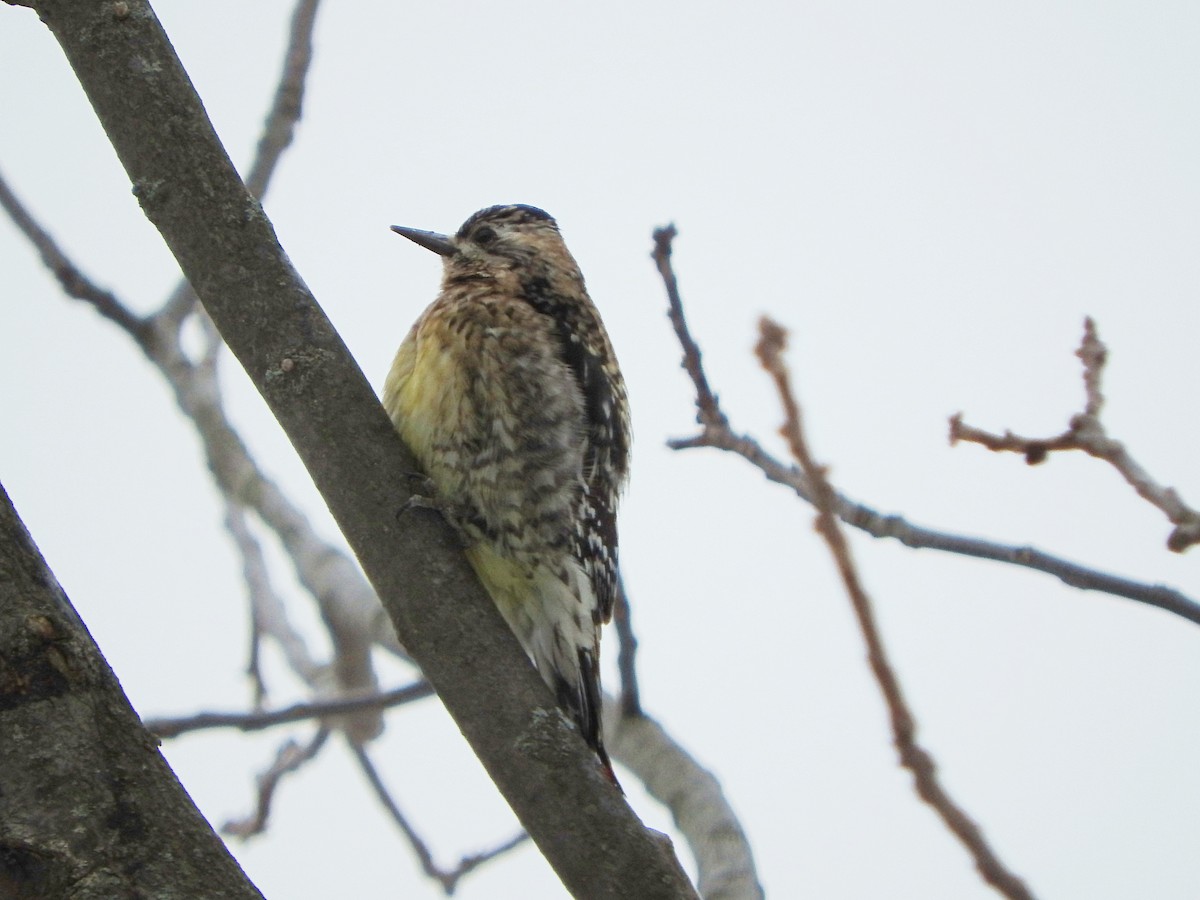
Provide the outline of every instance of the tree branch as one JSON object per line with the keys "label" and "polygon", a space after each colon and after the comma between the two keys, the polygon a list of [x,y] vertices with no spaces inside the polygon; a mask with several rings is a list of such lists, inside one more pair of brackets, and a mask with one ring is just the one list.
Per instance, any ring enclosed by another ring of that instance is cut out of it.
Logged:
{"label": "tree branch", "polygon": [[617,596],[613,614],[613,620],[618,637],[618,668],[621,680],[620,701],[623,714],[631,716],[641,715],[642,711],[636,664],[636,658],[638,643],[632,627],[632,612],[622,575],[618,572]]}
{"label": "tree branch", "polygon": [[275,793],[284,777],[294,773],[317,756],[326,743],[331,732],[329,728],[321,725],[307,744],[300,744],[290,738],[281,745],[271,766],[257,778],[257,795],[254,812],[241,819],[227,821],[222,827],[223,833],[245,839],[265,831]]}
{"label": "tree branch", "polygon": [[[257,200],[264,200],[271,180],[284,153],[293,141],[295,126],[301,117],[305,84],[313,56],[312,38],[319,0],[298,0],[291,19],[288,44],[280,77],[248,175],[245,180],[247,189]],[[182,322],[195,308],[197,298],[190,284],[185,277],[180,281],[158,314],[166,321]]]}
{"label": "tree branch", "polygon": [[289,31],[290,37],[282,71],[270,112],[267,117],[251,169],[245,180],[247,191],[260,200],[265,197],[272,177],[283,154],[293,140],[296,124],[301,117],[306,78],[313,56],[312,37],[319,0],[299,0],[294,11]]}
{"label": "tree branch", "polygon": [[1120,473],[1141,497],[1163,512],[1175,527],[1167,539],[1168,550],[1182,552],[1200,541],[1200,513],[1185,504],[1176,489],[1160,486],[1128,452],[1122,443],[1109,437],[1100,417],[1104,402],[1101,386],[1109,350],[1099,338],[1094,322],[1090,317],[1085,319],[1083,340],[1075,355],[1082,361],[1085,392],[1085,410],[1071,417],[1067,430],[1056,436],[1045,438],[1025,438],[1008,431],[1001,435],[992,434],[964,423],[961,412],[950,418],[950,443],[964,441],[979,444],[995,452],[1014,452],[1023,455],[1029,465],[1039,464],[1055,451],[1077,450],[1107,462]]}
{"label": "tree branch", "polygon": [[[132,897],[261,898],[176,779],[160,753],[154,737],[144,730],[115,678],[0,486],[0,785],[0,895],[7,897]],[[103,777],[81,777],[83,773],[103,773]]]}
{"label": "tree branch", "polygon": [[402,638],[517,815],[570,890],[589,897],[677,897],[694,895],[668,846],[645,830],[616,790],[604,780],[591,753],[560,711],[456,546],[454,536],[440,518],[408,516],[399,524],[394,515],[407,498],[405,474],[417,469],[361,373],[278,244],[268,220],[238,178],[152,10],[142,1],[36,0],[35,7],[64,50],[128,174],[145,213],[158,228],[225,339],[285,429],[380,596]]}
{"label": "tree branch", "polygon": [[677,827],[693,852],[698,871],[698,889],[704,900],[761,900],[764,894],[758,878],[750,841],[737,816],[730,805],[716,776],[704,768],[651,717],[640,711],[631,715],[620,703],[606,696],[604,714],[605,742],[613,755],[641,781],[649,794],[669,810]]}
{"label": "tree branch", "polygon": [[308,703],[299,703],[276,711],[231,712],[225,713],[209,712],[180,717],[145,720],[144,726],[160,738],[169,739],[194,731],[230,727],[246,732],[262,730],[279,725],[316,718],[321,719],[342,716],[363,710],[383,710],[433,696],[433,688],[424,681],[385,692],[357,698],[341,698]]}
{"label": "tree branch", "polygon": [[528,840],[528,834],[523,832],[489,850],[462,857],[454,869],[443,869],[436,863],[428,846],[408,821],[387,788],[363,745],[350,740],[350,745],[364,774],[380,802],[400,829],[412,848],[426,876],[440,883],[447,896],[453,895],[461,879],[483,864],[516,848]]}
{"label": "tree branch", "polygon": [[67,295],[90,305],[102,316],[117,325],[141,345],[149,338],[149,326],[146,320],[136,315],[119,301],[113,293],[100,287],[87,278],[70,260],[50,235],[37,222],[0,173],[0,203],[16,226],[36,249],[46,267],[52,272]]}
{"label": "tree branch", "polygon": [[[318,693],[340,690],[352,693],[375,690],[377,685],[370,658],[370,646],[375,642],[404,659],[408,658],[360,569],[340,548],[321,539],[306,517],[259,468],[224,411],[216,367],[216,342],[209,338],[203,357],[194,363],[182,349],[181,328],[189,316],[197,315],[207,334],[215,331],[205,311],[195,308],[195,298],[185,277],[158,312],[144,319],[131,315],[117,297],[101,289],[72,262],[0,178],[0,200],[68,294],[89,303],[128,334],[171,386],[180,409],[195,427],[219,492],[225,497],[227,508],[251,509],[282,542],[302,586],[313,596],[329,629],[335,650],[333,665],[316,665],[282,615],[260,617],[257,621],[280,646],[294,673]],[[311,32],[314,22],[315,0],[299,0],[292,22],[287,60],[253,168],[265,188],[300,111],[299,98],[311,53]],[[379,731],[379,719],[367,716],[354,723],[356,737],[364,738]],[[246,553],[248,532],[233,535],[240,552]],[[252,598],[264,599],[248,581]]]}
{"label": "tree branch", "polygon": [[[835,510],[840,520],[874,537],[894,539],[913,549],[931,549],[1019,566],[1053,575],[1070,587],[1110,594],[1154,606],[1200,625],[1200,604],[1171,587],[1141,583],[1076,563],[1029,546],[1010,545],[919,526],[898,515],[886,515],[837,493]],[[770,480],[791,489],[804,501],[814,503],[814,489],[808,477],[793,465],[787,465],[764,450],[753,437],[733,432],[705,378],[700,351],[688,328],[670,262],[670,245],[675,233],[673,228],[656,230],[654,259],[660,270],[671,273],[667,288],[677,334],[685,352],[684,368],[693,375],[703,429],[697,436],[667,442],[674,449],[709,447],[735,453],[759,469]]]}
{"label": "tree branch", "polygon": [[868,662],[888,708],[895,743],[902,765],[912,771],[918,795],[935,810],[952,833],[961,841],[973,858],[977,869],[987,882],[1011,900],[1032,900],[1032,895],[1021,880],[1004,865],[987,842],[980,828],[950,796],[938,779],[934,759],[916,740],[917,726],[890,661],[875,619],[871,601],[862,584],[836,513],[836,495],[827,478],[825,467],[817,464],[809,451],[803,429],[800,409],[791,388],[788,370],[782,358],[786,345],[786,330],[765,316],[760,323],[760,338],[755,351],[763,367],[772,377],[785,412],[785,422],[780,431],[815,491],[814,504],[817,510],[817,529],[829,547],[850,600],[868,651]]}

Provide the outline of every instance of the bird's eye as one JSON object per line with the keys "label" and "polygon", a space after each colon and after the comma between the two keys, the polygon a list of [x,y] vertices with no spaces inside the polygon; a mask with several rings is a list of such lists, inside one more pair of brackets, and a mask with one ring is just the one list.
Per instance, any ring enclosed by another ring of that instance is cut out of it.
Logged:
{"label": "bird's eye", "polygon": [[496,231],[491,226],[482,226],[475,231],[474,236],[475,242],[481,246],[487,246],[495,242],[497,235]]}

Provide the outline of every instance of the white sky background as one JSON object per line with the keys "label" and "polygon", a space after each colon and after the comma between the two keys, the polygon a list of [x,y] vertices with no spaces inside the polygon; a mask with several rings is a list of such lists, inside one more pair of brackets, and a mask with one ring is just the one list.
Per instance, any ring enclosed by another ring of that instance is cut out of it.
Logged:
{"label": "white sky background", "polygon": [[[849,496],[924,524],[1039,547],[1120,574],[1200,593],[1195,549],[1182,559],[1163,549],[1169,525],[1101,462],[1061,456],[1038,468],[946,441],[946,418],[959,409],[982,427],[1055,434],[1083,401],[1075,350],[1088,313],[1111,348],[1105,421],[1154,475],[1199,503],[1196,340],[1200,327],[1200,6],[1188,3],[838,3],[584,7],[553,4],[325,4],[302,124],[265,204],[285,247],[376,387],[401,337],[437,288],[439,261],[387,231],[392,223],[449,231],[480,206],[532,202],[555,214],[606,319],[630,385],[636,431],[634,475],[620,522],[647,708],[720,779],[752,838],[763,884],[772,897],[993,897],[898,767],[858,633],[806,507],[731,455],[665,449],[665,438],[693,433],[691,395],[649,255],[653,226],[677,222],[676,266],[693,330],[733,424],[777,448],[778,403],[751,353],[758,315],[769,313],[794,330],[790,359],[816,451]],[[1200,897],[1200,629],[1184,620],[1127,601],[1074,591],[1036,573],[853,537],[854,548],[919,725],[949,787],[1039,897]],[[86,308],[66,299],[7,220],[0,222],[0,478],[141,714],[236,708],[247,702],[245,591],[194,436],[129,340]],[[174,261],[131,197],[128,182],[57,46],[30,10],[0,8],[0,168],[83,269],[141,311],[155,309],[177,278]],[[437,897],[339,744],[280,791],[268,835],[232,849],[268,898]],[[291,2],[158,2],[156,7],[235,162],[249,161],[278,71]],[[510,835],[512,820],[435,700],[394,715],[374,754],[399,799],[445,863]],[[184,783],[215,825],[249,810],[254,780],[286,732],[250,738],[214,732],[164,745]],[[266,409],[230,358],[224,370],[232,408],[261,460],[334,533],[321,502]],[[463,882],[461,898],[559,897],[562,886],[529,847]],[[273,702],[297,699],[275,658]],[[632,790],[638,811],[661,828],[662,813]]]}

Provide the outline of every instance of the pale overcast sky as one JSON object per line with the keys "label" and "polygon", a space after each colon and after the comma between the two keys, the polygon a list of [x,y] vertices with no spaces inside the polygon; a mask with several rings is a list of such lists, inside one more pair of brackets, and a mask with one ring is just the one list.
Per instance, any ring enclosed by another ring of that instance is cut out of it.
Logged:
{"label": "pale overcast sky", "polygon": [[[790,358],[815,450],[850,497],[930,526],[1041,548],[1117,574],[1200,594],[1196,555],[1166,552],[1167,523],[1100,461],[1058,456],[1040,468],[945,441],[951,413],[996,430],[1054,434],[1083,403],[1076,348],[1088,314],[1111,349],[1106,422],[1155,476],[1200,503],[1197,353],[1200,303],[1200,7],[1192,3],[937,3],[324,4],[302,125],[265,204],[285,248],[376,387],[406,329],[437,290],[438,260],[389,233],[391,223],[451,231],[473,210],[502,201],[538,204],[556,216],[607,321],[627,376],[635,418],[634,474],[620,520],[623,559],[639,640],[644,704],[720,780],[751,837],[765,890],[777,898],[992,898],[899,767],[859,636],[807,508],[734,457],[663,446],[694,431],[692,400],[649,255],[653,226],[677,223],[676,265],[691,323],[733,424],[777,450],[778,405],[751,352],[758,316],[768,312],[794,331]],[[854,549],[927,745],[951,789],[1009,864],[1041,898],[1200,897],[1200,628],[1134,602],[1074,591],[1041,574],[853,537]],[[61,293],[7,219],[0,222],[0,479],[142,715],[234,708],[246,703],[244,589],[196,441],[155,375],[122,334]],[[178,275],[173,260],[147,221],[57,45],[29,9],[0,7],[0,169],[84,270],[141,311],[156,308]],[[268,898],[438,897],[338,746],[279,794],[269,834],[232,850]],[[233,159],[248,161],[275,84],[291,3],[159,0],[155,6]],[[374,752],[395,792],[445,863],[510,835],[514,821],[435,700],[395,714]],[[164,753],[215,825],[248,810],[255,778],[286,733],[249,738],[216,732],[166,743]],[[332,535],[333,526],[282,435],[231,359],[224,366],[233,412],[263,463]],[[557,898],[562,886],[529,846],[462,883],[461,898]],[[665,828],[663,813],[631,786],[631,800],[648,821]],[[274,701],[296,699],[277,660]]]}

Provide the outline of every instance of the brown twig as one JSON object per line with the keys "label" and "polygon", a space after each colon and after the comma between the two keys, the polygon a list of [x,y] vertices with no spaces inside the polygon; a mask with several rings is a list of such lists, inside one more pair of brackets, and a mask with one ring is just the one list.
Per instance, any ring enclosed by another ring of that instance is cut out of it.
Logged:
{"label": "brown twig", "polygon": [[791,388],[789,373],[782,357],[786,344],[786,330],[765,316],[760,323],[760,339],[755,350],[760,362],[773,379],[785,412],[785,425],[779,430],[813,487],[818,531],[826,542],[835,561],[867,647],[869,664],[882,693],[889,712],[895,745],[902,765],[913,773],[917,794],[933,808],[974,858],[976,867],[985,880],[1005,896],[1017,900],[1031,900],[1032,895],[1023,882],[1002,863],[988,844],[979,827],[949,795],[938,780],[934,759],[916,740],[916,723],[886,652],[870,600],[862,584],[836,512],[837,496],[827,478],[827,470],[813,459],[804,434],[800,409]]}
{"label": "brown twig", "polygon": [[338,699],[296,704],[276,711],[233,712],[227,713],[210,712],[175,718],[150,719],[143,722],[146,728],[161,738],[173,738],[189,732],[209,729],[230,727],[246,732],[263,730],[277,725],[310,719],[325,719],[367,710],[381,710],[423,699],[433,695],[434,691],[427,682],[422,681],[398,689],[362,697]]}
{"label": "brown twig", "polygon": [[316,757],[328,739],[331,730],[321,726],[307,745],[302,745],[290,739],[281,746],[272,765],[257,778],[258,789],[255,812],[242,819],[228,821],[221,829],[222,833],[239,837],[244,839],[263,832],[266,827],[274,794],[280,782],[285,776],[294,772]]}
{"label": "brown twig", "polygon": [[367,779],[381,803],[404,834],[418,859],[426,875],[439,883],[447,896],[453,895],[461,879],[483,864],[519,846],[528,840],[528,834],[523,831],[492,849],[463,857],[454,869],[443,869],[436,863],[428,846],[408,821],[384,783],[362,744],[350,740],[350,745]]}
{"label": "brown twig", "polygon": [[1029,465],[1041,464],[1051,452],[1077,450],[1107,462],[1114,467],[1141,497],[1162,511],[1175,527],[1167,539],[1167,547],[1174,552],[1181,552],[1200,542],[1200,513],[1185,504],[1175,489],[1159,485],[1128,452],[1122,443],[1109,437],[1100,417],[1104,402],[1101,386],[1108,350],[1099,337],[1093,320],[1089,317],[1084,322],[1084,335],[1076,354],[1082,362],[1085,393],[1085,410],[1071,417],[1066,431],[1050,438],[1026,438],[1007,431],[998,435],[964,424],[961,412],[950,418],[950,444],[964,441],[979,444],[995,452],[1012,452],[1022,454]]}
{"label": "brown twig", "polygon": [[[894,539],[913,549],[931,549],[1019,566],[1052,575],[1071,587],[1105,593],[1154,606],[1200,625],[1200,604],[1172,587],[1142,583],[1076,563],[1030,546],[1010,545],[924,527],[896,515],[886,515],[838,493],[836,511],[840,520],[874,537]],[[705,424],[699,435],[667,441],[672,449],[708,447],[735,453],[762,471],[767,478],[794,491],[802,500],[813,503],[814,491],[806,475],[793,465],[788,465],[764,450],[754,438],[734,432],[719,409],[703,371],[699,348],[687,328],[670,264],[669,243],[675,232],[663,228],[655,232],[656,245],[655,258],[667,284],[672,306],[672,319],[685,350],[685,364],[699,396],[710,397],[721,419],[717,424]]]}

